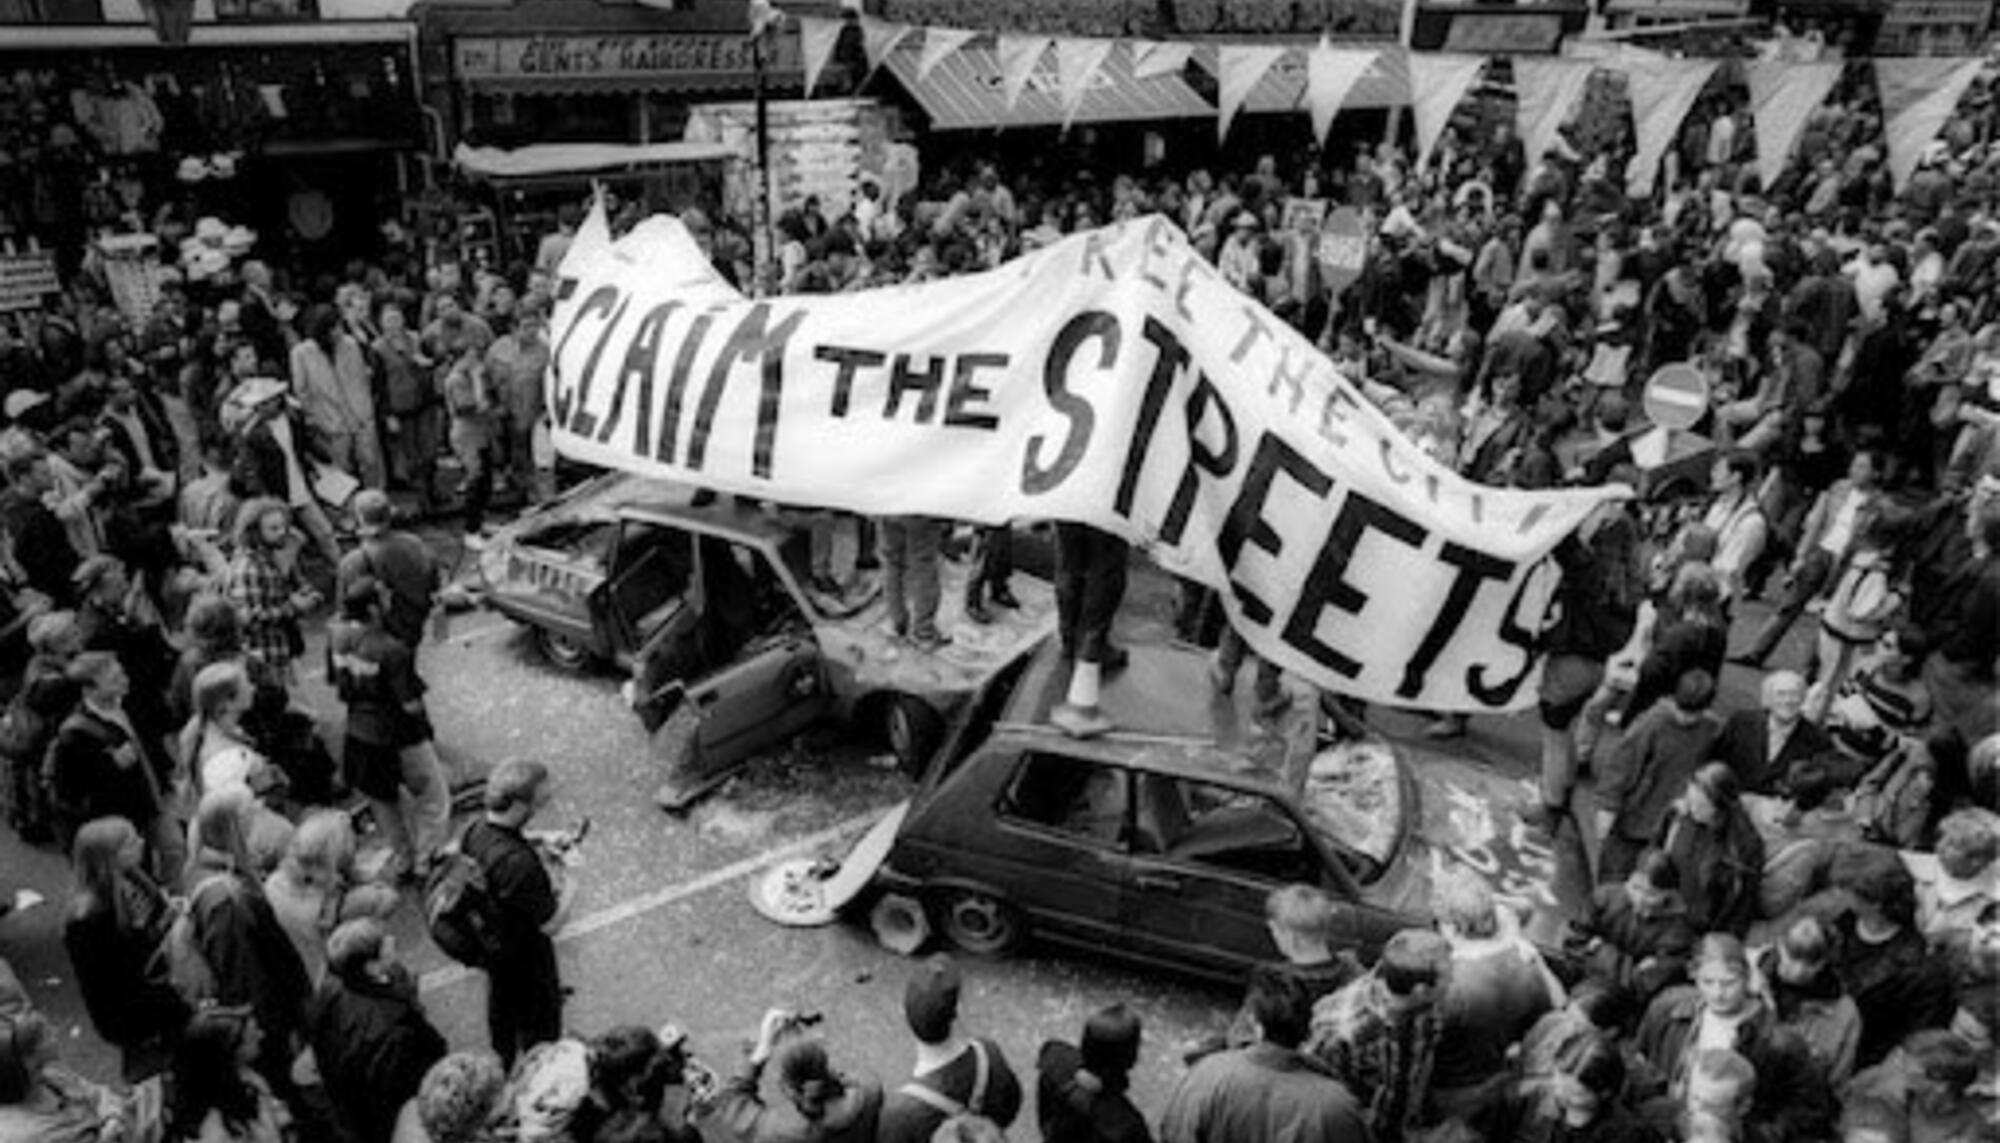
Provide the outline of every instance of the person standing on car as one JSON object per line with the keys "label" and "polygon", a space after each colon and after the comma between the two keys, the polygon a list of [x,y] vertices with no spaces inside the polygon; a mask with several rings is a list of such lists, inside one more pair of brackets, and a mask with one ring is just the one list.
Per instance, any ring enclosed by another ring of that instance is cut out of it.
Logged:
{"label": "person standing on car", "polygon": [[465,853],[479,863],[498,922],[498,947],[488,966],[487,1016],[493,1047],[508,1065],[533,1046],[557,1039],[561,1033],[562,993],[552,936],[561,926],[573,901],[574,884],[565,879],[560,887],[536,846],[522,833],[528,823],[550,800],[548,768],[540,763],[514,760],[500,764],[489,777],[484,794],[486,815],[466,828],[462,844]]}
{"label": "person standing on car", "polygon": [[383,626],[387,632],[406,646],[415,658],[424,637],[425,623],[432,612],[442,580],[438,562],[427,544],[414,534],[393,527],[393,508],[388,496],[377,489],[363,489],[352,501],[360,543],[339,562],[335,597],[345,599],[348,586],[360,577],[370,577],[386,589],[387,603]]}
{"label": "person standing on car", "polygon": [[905,988],[904,1008],[907,1024],[916,1040],[916,1063],[911,1080],[888,1094],[883,1104],[876,1143],[929,1143],[945,1121],[969,1113],[989,1119],[1004,1129],[1018,1116],[1023,1100],[1022,1088],[998,1044],[988,1038],[963,1036],[957,1029],[962,978],[953,960],[941,954],[921,963]]}
{"label": "person standing on car", "polygon": [[391,844],[397,874],[421,879],[448,831],[450,811],[449,794],[423,698],[425,687],[416,672],[413,651],[386,628],[385,587],[365,575],[349,583],[341,601],[342,621],[331,626],[327,653],[329,676],[348,709],[343,760],[348,784],[368,797],[375,817]]}
{"label": "person standing on car", "polygon": [[1366,1140],[1372,1137],[1360,1103],[1346,1085],[1300,1049],[1311,1031],[1313,1009],[1306,986],[1297,978],[1265,965],[1252,972],[1244,1005],[1258,1028],[1257,1043],[1204,1057],[1181,1079],[1161,1116],[1160,1143],[1321,1143],[1333,1140]]}

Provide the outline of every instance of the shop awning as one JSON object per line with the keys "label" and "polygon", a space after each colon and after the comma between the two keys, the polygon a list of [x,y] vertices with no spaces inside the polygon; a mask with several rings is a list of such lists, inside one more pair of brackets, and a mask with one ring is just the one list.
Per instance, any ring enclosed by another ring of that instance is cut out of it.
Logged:
{"label": "shop awning", "polygon": [[187,45],[164,45],[148,24],[55,25],[9,25],[0,37],[0,52],[75,49],[102,50],[142,48],[177,51],[190,47],[262,47],[283,45],[413,43],[417,35],[416,24],[406,21],[315,21],[279,24],[194,24]]}
{"label": "shop awning", "polygon": [[737,151],[718,143],[675,142],[643,145],[601,144],[536,144],[512,150],[459,145],[453,153],[454,164],[465,174],[479,178],[524,178],[556,174],[586,173],[638,166],[724,160],[736,157]]}
{"label": "shop awning", "polygon": [[[1043,59],[1013,108],[1008,108],[997,51],[987,46],[965,46],[945,59],[920,82],[917,78],[919,55],[915,49],[895,51],[886,62],[889,69],[929,116],[933,129],[946,130],[1005,127],[1059,126],[1066,120],[1052,57]],[[1122,122],[1214,117],[1215,109],[1176,74],[1140,79],[1134,75],[1129,52],[1114,49],[1093,80],[1073,121],[1078,122]]]}
{"label": "shop awning", "polygon": [[[1339,47],[1360,49],[1380,48],[1378,58],[1341,104],[1343,109],[1399,107],[1410,103],[1407,57],[1401,48],[1392,43],[1377,41],[1340,42]],[[1258,113],[1306,111],[1307,54],[1315,44],[1297,44],[1270,68],[1251,91],[1241,110]],[[1212,75],[1220,74],[1218,49],[1206,45],[1196,51],[1193,60]]]}

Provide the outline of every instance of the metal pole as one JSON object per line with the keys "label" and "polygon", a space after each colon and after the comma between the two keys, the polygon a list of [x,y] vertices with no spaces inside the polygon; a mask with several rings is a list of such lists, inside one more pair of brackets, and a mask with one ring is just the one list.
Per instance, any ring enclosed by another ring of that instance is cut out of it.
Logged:
{"label": "metal pole", "polygon": [[772,270],[776,248],[773,221],[772,185],[769,155],[769,123],[764,46],[764,35],[760,33],[752,37],[755,111],[755,142],[759,181],[759,200],[755,220],[762,238],[762,255],[758,260],[758,293],[775,292],[775,277]]}

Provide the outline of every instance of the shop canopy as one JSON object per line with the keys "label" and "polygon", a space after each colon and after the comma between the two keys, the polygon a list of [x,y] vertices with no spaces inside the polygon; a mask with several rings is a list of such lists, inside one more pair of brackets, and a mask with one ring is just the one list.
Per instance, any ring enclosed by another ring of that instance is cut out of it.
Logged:
{"label": "shop canopy", "polygon": [[718,143],[675,142],[643,145],[599,144],[536,144],[512,150],[458,145],[453,156],[454,163],[464,174],[481,179],[506,179],[595,172],[635,167],[724,160],[737,157],[736,150]]}
{"label": "shop canopy", "polygon": [[[1343,109],[1401,107],[1410,104],[1410,87],[1407,55],[1401,48],[1389,43],[1364,41],[1339,43],[1340,48],[1380,49],[1375,61],[1339,105]],[[1251,90],[1240,110],[1255,113],[1279,113],[1304,111],[1308,106],[1306,96],[1308,67],[1306,59],[1313,44],[1293,44],[1297,50],[1287,52],[1275,62]],[[1213,76],[1221,74],[1217,48],[1204,45],[1193,54],[1194,61]]]}
{"label": "shop canopy", "polygon": [[1213,118],[1215,110],[1176,73],[1141,79],[1134,74],[1130,53],[1114,49],[1095,75],[1073,119],[1065,114],[1052,52],[1046,56],[1023,88],[1018,101],[1009,108],[997,51],[991,46],[968,45],[946,57],[919,81],[919,51],[907,48],[891,53],[885,64],[929,116],[934,130],[1010,127],[1059,126],[1065,123],[1147,121],[1190,118]]}

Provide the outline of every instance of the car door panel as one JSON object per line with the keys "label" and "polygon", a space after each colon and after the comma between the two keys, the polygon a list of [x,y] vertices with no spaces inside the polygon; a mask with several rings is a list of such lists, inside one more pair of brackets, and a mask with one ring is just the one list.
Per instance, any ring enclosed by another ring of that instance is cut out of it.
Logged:
{"label": "car door panel", "polygon": [[761,750],[783,742],[826,712],[827,696],[817,644],[807,634],[776,639],[738,661],[687,686],[685,701],[698,719],[695,739],[702,770],[731,765]]}

